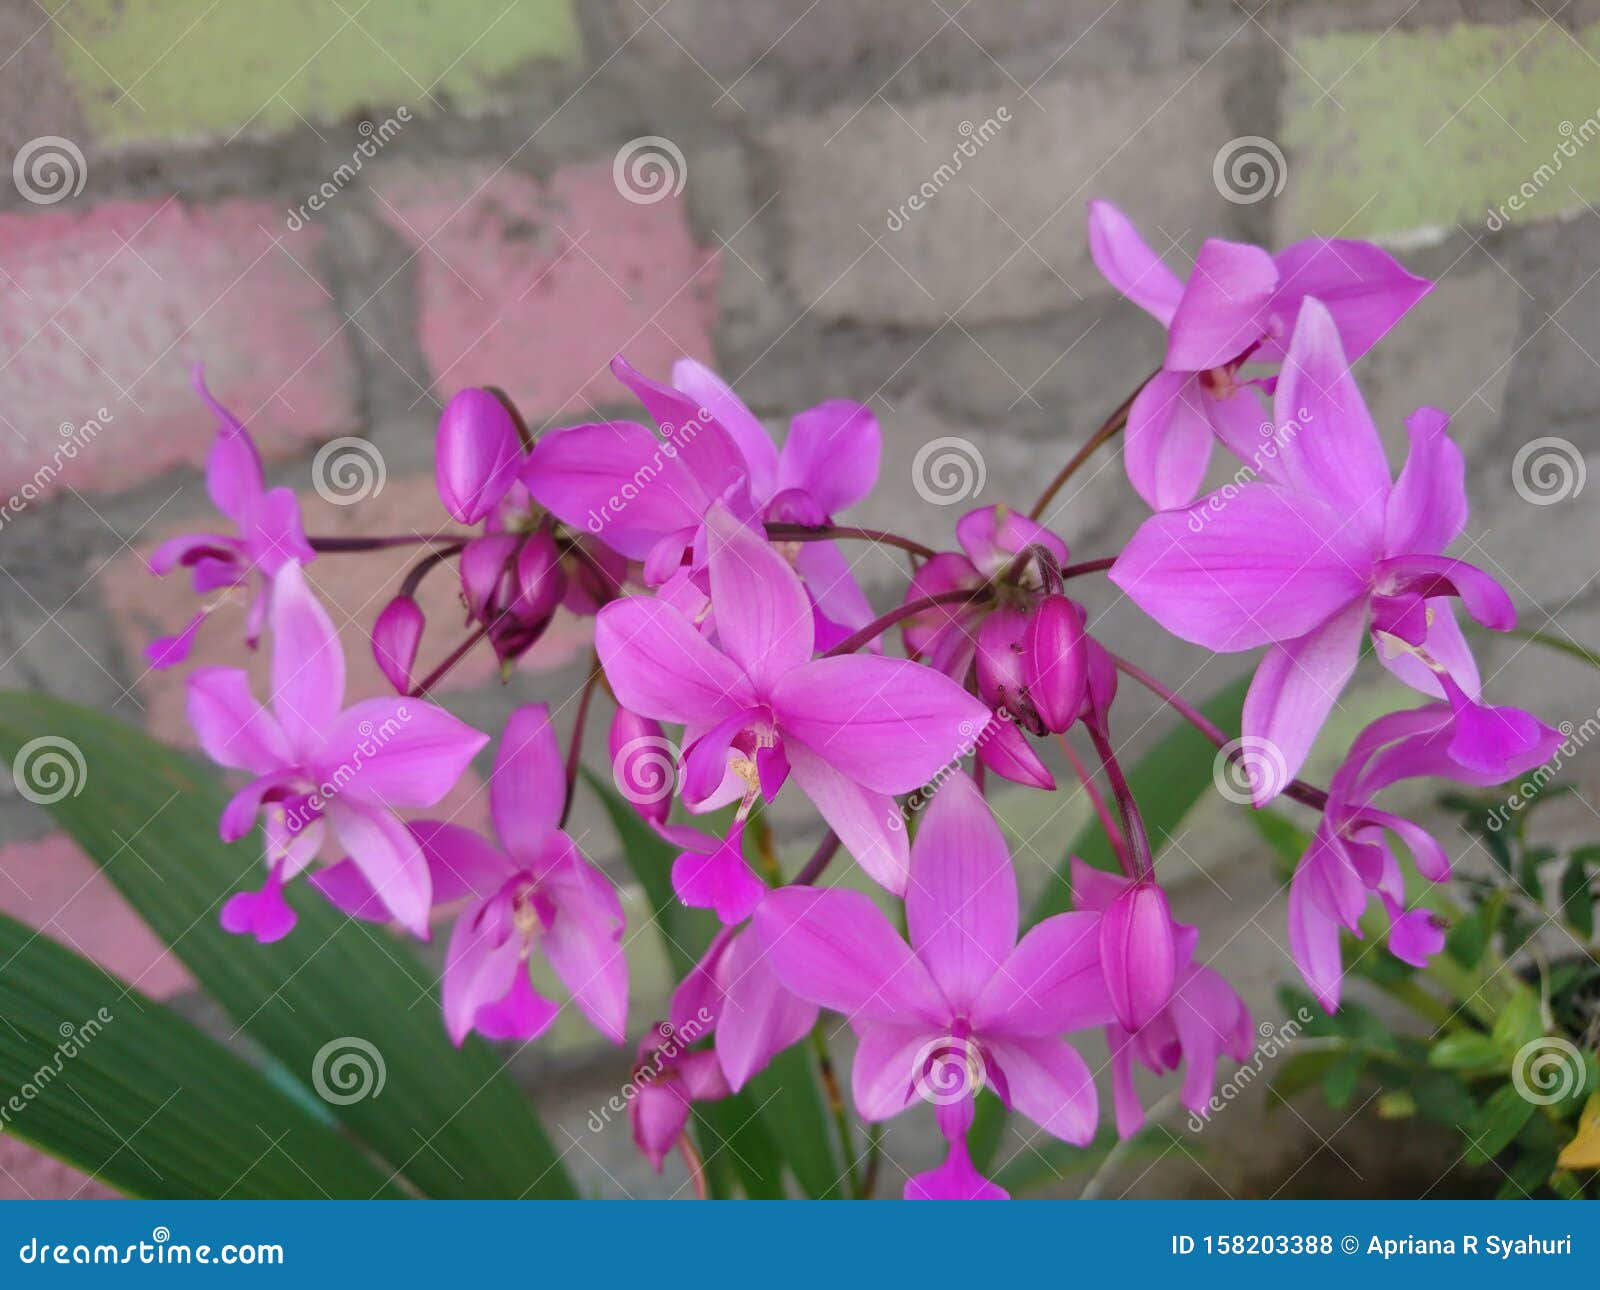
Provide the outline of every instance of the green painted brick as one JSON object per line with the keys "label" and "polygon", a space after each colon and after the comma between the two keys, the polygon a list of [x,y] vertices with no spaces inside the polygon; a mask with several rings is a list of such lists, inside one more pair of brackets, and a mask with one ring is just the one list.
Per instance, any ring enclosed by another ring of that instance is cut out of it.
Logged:
{"label": "green painted brick", "polygon": [[1364,237],[1420,237],[1461,226],[1476,231],[1569,214],[1600,194],[1600,24],[1573,35],[1550,24],[1532,22],[1494,26],[1468,25],[1405,33],[1348,32],[1297,41],[1287,64],[1282,140],[1289,154],[1289,181],[1278,211],[1284,237],[1317,233]]}
{"label": "green painted brick", "polygon": [[447,103],[470,108],[487,100],[494,84],[535,59],[575,62],[582,49],[571,0],[370,0],[161,0],[78,0],[61,11],[53,33],[58,59],[98,139],[111,143],[278,131],[307,121],[334,120],[358,108],[407,103],[418,114],[439,110]]}

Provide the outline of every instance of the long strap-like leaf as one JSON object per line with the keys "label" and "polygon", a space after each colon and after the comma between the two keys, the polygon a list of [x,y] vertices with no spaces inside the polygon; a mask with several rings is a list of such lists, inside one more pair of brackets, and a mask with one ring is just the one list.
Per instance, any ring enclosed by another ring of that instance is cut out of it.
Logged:
{"label": "long strap-like leaf", "polygon": [[[0,692],[0,753],[17,768],[19,755],[58,754],[66,781],[41,781],[40,799],[225,1011],[307,1088],[319,1088],[332,1113],[421,1192],[438,1197],[571,1197],[575,1190],[525,1098],[501,1070],[502,1060],[487,1046],[472,1040],[458,1052],[442,1032],[432,975],[398,938],[342,916],[308,891],[292,893],[301,922],[290,937],[269,947],[225,933],[218,924],[218,910],[231,892],[261,883],[258,837],[224,846],[216,833],[224,795],[216,774],[107,715],[42,695]],[[362,1064],[374,1072],[363,1091],[359,1082]]]}

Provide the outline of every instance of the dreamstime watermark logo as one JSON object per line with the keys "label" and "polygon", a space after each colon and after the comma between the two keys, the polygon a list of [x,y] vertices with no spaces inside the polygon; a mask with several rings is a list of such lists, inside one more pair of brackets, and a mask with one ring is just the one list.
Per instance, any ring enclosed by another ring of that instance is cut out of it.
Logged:
{"label": "dreamstime watermark logo", "polygon": [[980,727],[967,720],[960,722],[958,729],[960,739],[954,756],[936,771],[932,778],[923,785],[906,795],[904,804],[890,811],[886,820],[888,827],[895,832],[904,830],[915,814],[927,805],[947,781],[960,771],[962,762],[967,756],[980,752],[984,745],[998,735],[1002,723],[1016,719],[1004,706],[993,711],[991,718]]}
{"label": "dreamstime watermark logo", "polygon": [[1493,809],[1486,818],[1486,827],[1497,834],[1519,812],[1536,800],[1561,771],[1568,761],[1600,734],[1600,708],[1595,713],[1576,725],[1571,720],[1560,722],[1558,729],[1563,739],[1549,759],[1531,771],[1513,788],[1504,801]]}
{"label": "dreamstime watermark logo", "polygon": [[651,205],[681,193],[687,181],[687,164],[683,152],[673,141],[661,136],[647,135],[634,138],[623,145],[615,155],[612,170],[613,181],[618,193],[631,203],[638,205]]}
{"label": "dreamstime watermark logo", "polygon": [[678,746],[663,736],[643,735],[629,741],[619,748],[612,760],[613,783],[621,795],[635,806],[653,806],[669,798],[676,789]]}
{"label": "dreamstime watermark logo", "polygon": [[986,1068],[981,1047],[968,1037],[946,1035],[935,1039],[922,1046],[913,1059],[911,1074],[912,1087],[922,1099],[937,1106],[957,1104],[981,1091],[987,1082]]}
{"label": "dreamstime watermark logo", "polygon": [[1283,1053],[1301,1034],[1314,1017],[1310,1008],[1302,1005],[1293,1018],[1277,1024],[1270,1021],[1262,1021],[1257,1030],[1260,1040],[1251,1057],[1217,1088],[1204,1106],[1197,1110],[1192,1110],[1187,1125],[1192,1132],[1201,1133],[1213,1116],[1239,1097],[1262,1072],[1267,1063]]}
{"label": "dreamstime watermark logo", "polygon": [[81,794],[87,780],[87,764],[81,749],[71,740],[61,736],[45,735],[30,740],[19,748],[12,762],[13,781],[19,794],[34,805],[48,806]]}
{"label": "dreamstime watermark logo", "polygon": [[334,1105],[348,1105],[367,1099],[380,1097],[386,1082],[386,1064],[380,1051],[368,1040],[355,1036],[342,1036],[329,1041],[320,1048],[313,1060],[312,1079],[314,1090],[325,1101]]}
{"label": "dreamstime watermark logo", "polygon": [[1271,740],[1256,736],[1246,736],[1228,742],[1218,750],[1213,762],[1213,779],[1218,792],[1229,801],[1239,805],[1251,805],[1257,791],[1266,796],[1276,795],[1288,784],[1290,776],[1283,753]]}
{"label": "dreamstime watermark logo", "polygon": [[589,533],[598,536],[610,521],[616,518],[654,482],[668,461],[676,459],[714,419],[709,409],[700,406],[693,417],[677,425],[662,423],[659,427],[662,438],[650,460],[641,465],[619,491],[603,501],[598,509],[591,507],[586,523]]}
{"label": "dreamstime watermark logo", "polygon": [[402,702],[380,724],[364,719],[357,727],[358,739],[352,756],[341,762],[319,783],[312,786],[309,792],[295,799],[294,806],[282,808],[282,821],[289,834],[296,835],[321,818],[329,803],[343,791],[361,772],[363,767],[400,733],[412,718],[412,709]]}
{"label": "dreamstime watermark logo", "polygon": [[26,480],[18,490],[0,503],[0,528],[20,514],[27,506],[44,496],[65,468],[65,464],[76,459],[98,436],[105,426],[115,419],[110,409],[102,407],[96,410],[96,415],[80,424],[62,420],[58,428],[59,440],[53,449],[50,459],[36,469],[30,479]]}
{"label": "dreamstime watermark logo", "polygon": [[913,482],[918,495],[929,504],[943,506],[958,504],[981,493],[987,478],[986,464],[978,447],[966,438],[945,436],[930,440],[915,453],[912,465]]}
{"label": "dreamstime watermark logo", "polygon": [[1547,506],[1578,496],[1586,483],[1586,460],[1576,445],[1566,439],[1554,436],[1546,436],[1529,441],[1518,450],[1512,462],[1512,479],[1515,490],[1523,500],[1537,506]]}
{"label": "dreamstime watermark logo", "polygon": [[1498,232],[1508,223],[1512,215],[1520,213],[1549,185],[1562,170],[1566,161],[1573,159],[1584,146],[1600,135],[1600,108],[1576,126],[1569,120],[1562,120],[1557,129],[1562,138],[1550,155],[1550,160],[1542,163],[1498,206],[1490,208],[1485,224],[1489,232]]}
{"label": "dreamstime watermark logo", "polygon": [[1520,1096],[1534,1105],[1550,1105],[1571,1097],[1581,1089],[1585,1078],[1585,1066],[1582,1053],[1571,1041],[1559,1036],[1547,1036],[1530,1041],[1519,1049],[1512,1063],[1511,1082]]}
{"label": "dreamstime watermark logo", "polygon": [[394,115],[377,124],[370,120],[362,120],[357,127],[361,140],[352,151],[349,160],[340,164],[321,185],[296,207],[287,212],[285,223],[290,232],[298,231],[354,181],[366,162],[371,159],[414,118],[409,108],[401,105]]}
{"label": "dreamstime watermark logo", "polygon": [[108,1007],[101,1007],[95,1015],[77,1024],[67,1021],[61,1022],[57,1029],[60,1040],[50,1058],[21,1083],[0,1106],[0,1133],[10,1124],[12,1119],[26,1110],[28,1104],[35,1100],[62,1074],[67,1063],[80,1054],[115,1017]]}
{"label": "dreamstime watermark logo", "polygon": [[327,442],[317,453],[313,461],[312,473],[315,490],[327,502],[340,506],[358,503],[378,496],[386,484],[387,472],[385,460],[376,446],[364,439],[352,436],[343,436]]}
{"label": "dreamstime watermark logo", "polygon": [[957,128],[962,140],[953,151],[949,160],[940,164],[923,183],[898,206],[887,211],[886,226],[890,232],[899,232],[905,227],[912,215],[925,209],[963,168],[965,162],[975,157],[1012,119],[1009,107],[1001,106],[979,125],[964,119]]}
{"label": "dreamstime watermark logo", "polygon": [[12,168],[13,181],[20,195],[34,205],[52,205],[68,197],[75,197],[82,193],[87,179],[87,166],[83,153],[72,140],[59,136],[45,135],[30,140],[16,153]]}
{"label": "dreamstime watermark logo", "polygon": [[1219,149],[1213,159],[1213,181],[1218,193],[1231,203],[1243,205],[1254,204],[1268,197],[1278,197],[1287,183],[1288,169],[1284,154],[1275,142],[1263,136],[1247,135],[1231,139]]}
{"label": "dreamstime watermark logo", "polygon": [[673,1066],[690,1046],[709,1033],[715,1020],[708,1008],[702,1007],[680,1026],[670,1021],[662,1021],[655,1028],[656,1044],[649,1054],[634,1067],[631,1078],[599,1108],[591,1111],[586,1123],[592,1133],[599,1133],[607,1127],[614,1116],[626,1113],[630,1104],[646,1090],[665,1077],[670,1077]]}
{"label": "dreamstime watermark logo", "polygon": [[1277,458],[1286,447],[1314,417],[1308,408],[1299,408],[1294,418],[1277,426],[1271,419],[1261,422],[1257,430],[1262,439],[1252,453],[1250,461],[1241,465],[1227,482],[1190,508],[1187,525],[1192,533],[1200,534],[1210,519],[1220,514],[1245,486],[1256,481],[1265,473],[1265,464]]}

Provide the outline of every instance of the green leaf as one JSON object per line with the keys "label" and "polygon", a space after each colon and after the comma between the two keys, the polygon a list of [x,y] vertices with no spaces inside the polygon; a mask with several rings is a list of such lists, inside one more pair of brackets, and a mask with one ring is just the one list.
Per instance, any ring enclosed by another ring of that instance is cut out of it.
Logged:
{"label": "green leaf", "polygon": [[1594,936],[1594,905],[1589,873],[1586,860],[1575,854],[1570,857],[1560,879],[1560,896],[1562,913],[1568,922],[1588,941]]}
{"label": "green leaf", "polygon": [[[222,931],[217,912],[230,893],[261,882],[259,837],[224,846],[217,838],[217,822],[226,797],[214,772],[105,715],[43,695],[0,692],[0,755],[12,761],[23,744],[40,735],[70,741],[84,769],[79,784],[47,808],[224,1010],[304,1085],[330,1089],[329,1111],[423,1193],[440,1197],[571,1197],[575,1190],[525,1098],[503,1072],[504,1060],[486,1044],[472,1039],[459,1051],[450,1046],[440,1021],[432,974],[397,937],[340,913],[298,883],[290,896],[301,920],[292,936],[266,947]],[[340,1054],[383,1074],[381,1092],[347,1100],[358,1085],[340,1087]]]}
{"label": "green leaf", "polygon": [[1502,1007],[1493,1025],[1491,1039],[1505,1059],[1510,1060],[1526,1045],[1540,1039],[1544,1033],[1538,996],[1531,989],[1521,985]]}
{"label": "green leaf", "polygon": [[1509,1144],[1536,1109],[1513,1085],[1507,1084],[1497,1089],[1480,1110],[1473,1125],[1465,1158],[1468,1164],[1482,1164],[1494,1157]]}
{"label": "green leaf", "polygon": [[1463,1031],[1448,1035],[1433,1045],[1428,1057],[1429,1065],[1444,1070],[1472,1070],[1492,1067],[1500,1063],[1501,1056],[1496,1043],[1487,1036],[1475,1031]]}
{"label": "green leaf", "polygon": [[153,1198],[394,1198],[401,1194],[360,1150],[178,1014],[118,983],[101,969],[7,917],[0,918],[0,1090],[0,1127],[130,1196]]}

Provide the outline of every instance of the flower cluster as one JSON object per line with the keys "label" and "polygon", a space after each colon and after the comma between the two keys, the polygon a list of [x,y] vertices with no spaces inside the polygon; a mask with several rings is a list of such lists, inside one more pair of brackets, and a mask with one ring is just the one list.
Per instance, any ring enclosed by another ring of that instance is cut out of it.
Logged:
{"label": "flower cluster", "polygon": [[[684,358],[661,384],[617,359],[612,368],[655,423],[598,422],[532,434],[497,390],[463,389],[444,408],[436,439],[437,492],[453,523],[433,535],[308,538],[289,489],[268,489],[247,429],[222,409],[206,482],[234,533],[179,538],[153,554],[154,573],[189,568],[198,593],[248,591],[247,644],[271,640],[270,699],[258,705],[245,671],[207,666],[188,677],[189,719],[211,758],[249,776],[220,818],[226,840],[259,832],[266,883],[225,903],[223,925],[271,942],[295,927],[284,885],[302,873],[337,908],[426,938],[439,911],[454,908],[441,996],[449,1036],[532,1041],[564,1006],[536,990],[529,962],[541,957],[579,1012],[613,1043],[627,1041],[629,986],[619,892],[565,831],[591,698],[609,692],[618,787],[674,853],[670,885],[682,905],[713,911],[722,926],[636,1051],[642,1078],[629,1108],[638,1147],[657,1167],[685,1138],[692,1103],[733,1093],[834,1012],[854,1030],[853,1106],[869,1122],[930,1101],[949,1149],[943,1165],[906,1181],[908,1197],[1003,1197],[975,1166],[966,1139],[983,1089],[1058,1139],[1087,1144],[1101,1119],[1093,1074],[1069,1037],[1103,1029],[1111,1054],[1115,1128],[1127,1136],[1143,1122],[1132,1071],[1183,1071],[1183,1102],[1208,1106],[1221,1056],[1246,1059],[1254,1040],[1246,1005],[1200,952],[1200,930],[1176,920],[1112,734],[1119,676],[1149,688],[1220,747],[1267,750],[1240,762],[1257,809],[1283,795],[1319,814],[1290,890],[1288,942],[1317,999],[1339,1006],[1342,930],[1356,934],[1374,897],[1388,922],[1388,951],[1414,965],[1441,949],[1443,928],[1407,891],[1402,855],[1428,884],[1449,877],[1450,856],[1425,829],[1374,804],[1388,786],[1417,776],[1496,784],[1545,761],[1561,736],[1526,712],[1488,704],[1456,611],[1495,631],[1514,626],[1512,600],[1494,576],[1446,552],[1467,521],[1462,459],[1440,411],[1422,407],[1406,422],[1411,452],[1396,477],[1350,369],[1431,288],[1373,245],[1317,238],[1277,252],[1211,239],[1181,282],[1114,207],[1096,201],[1088,212],[1091,253],[1110,283],[1167,329],[1165,359],[1026,511],[995,504],[961,516],[949,552],[836,520],[873,490],[880,469],[880,428],[865,404],[832,399],[795,414],[780,445],[720,377]],[[545,706],[518,707],[500,731],[489,786],[493,837],[427,816],[489,741],[429,698],[454,663],[481,643],[509,670],[561,614],[592,620],[595,664],[564,754]],[[1104,824],[1120,873],[1072,864],[1074,910],[1021,927],[1016,871],[984,788],[995,777],[1054,792],[1045,744],[1057,746]],[[1069,584],[1103,573],[1166,631],[1214,653],[1263,650],[1235,741],[1106,642]],[[313,586],[314,561],[416,543],[419,558],[370,628],[373,657],[396,693],[347,703],[344,652]],[[1123,551],[1077,562],[1048,523],[1052,499],[1092,448],[1124,430],[1127,478],[1152,510]],[[1297,778],[1370,633],[1379,663],[1424,700],[1361,731],[1326,789]],[[810,863],[792,876],[747,862],[746,826],[783,791],[808,799],[828,833]],[[431,673],[415,676],[427,626],[416,590],[454,569],[465,628]],[[902,549],[912,565],[902,602],[877,614],[852,572],[850,542]],[[155,666],[177,665],[220,598],[150,653]],[[1243,464],[1225,489],[1199,496],[1216,443]],[[654,749],[654,783],[630,786],[625,752]],[[843,854],[864,877],[851,888],[833,883]]]}

